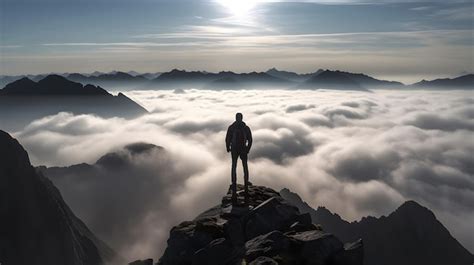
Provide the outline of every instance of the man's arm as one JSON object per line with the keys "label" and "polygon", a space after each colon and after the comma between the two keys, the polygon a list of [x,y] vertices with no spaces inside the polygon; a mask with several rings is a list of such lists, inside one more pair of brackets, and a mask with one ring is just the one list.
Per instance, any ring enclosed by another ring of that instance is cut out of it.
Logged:
{"label": "man's arm", "polygon": [[227,131],[225,141],[226,145],[226,149],[228,153],[230,151],[231,141],[232,134],[231,131],[231,126],[229,126]]}
{"label": "man's arm", "polygon": [[251,131],[249,127],[247,125],[247,139],[248,143],[247,148],[247,152],[249,152],[251,148],[253,140]]}

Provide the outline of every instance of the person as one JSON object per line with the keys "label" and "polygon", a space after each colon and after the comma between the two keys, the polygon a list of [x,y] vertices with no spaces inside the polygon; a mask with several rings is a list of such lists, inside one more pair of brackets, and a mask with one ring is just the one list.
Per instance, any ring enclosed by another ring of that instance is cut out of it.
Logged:
{"label": "person", "polygon": [[235,115],[235,122],[231,124],[228,128],[225,141],[226,145],[227,152],[231,153],[232,162],[231,171],[231,177],[232,185],[231,183],[232,197],[232,204],[235,205],[237,204],[237,184],[236,173],[237,161],[239,157],[242,161],[243,168],[244,174],[244,190],[245,204],[248,204],[249,197],[248,190],[249,181],[248,158],[248,154],[251,148],[252,144],[252,136],[250,128],[243,122],[243,116],[240,112]]}

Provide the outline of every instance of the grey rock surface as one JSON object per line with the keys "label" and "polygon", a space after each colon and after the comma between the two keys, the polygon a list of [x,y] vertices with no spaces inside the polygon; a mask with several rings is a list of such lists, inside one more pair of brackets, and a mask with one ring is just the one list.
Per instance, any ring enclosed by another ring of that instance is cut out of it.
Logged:
{"label": "grey rock surface", "polygon": [[233,264],[308,264],[361,265],[363,261],[363,254],[361,241],[345,245],[333,235],[323,231],[320,226],[313,224],[309,215],[300,213],[298,209],[283,199],[278,192],[266,187],[250,185],[249,190],[249,205],[243,205],[244,199],[242,195],[243,186],[239,185],[238,206],[231,206],[231,200],[230,189],[220,204],[204,212],[191,221],[184,222],[172,228],[168,242],[168,246],[157,265],[187,265],[214,264],[218,265]]}

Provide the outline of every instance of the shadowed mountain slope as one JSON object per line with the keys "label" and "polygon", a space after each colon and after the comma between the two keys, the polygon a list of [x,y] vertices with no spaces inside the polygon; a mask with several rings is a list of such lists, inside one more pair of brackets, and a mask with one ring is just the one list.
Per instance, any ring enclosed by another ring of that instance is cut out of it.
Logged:
{"label": "shadowed mountain slope", "polygon": [[173,164],[169,162],[169,155],[164,148],[152,144],[139,142],[128,145],[105,154],[91,164],[84,163],[63,167],[48,167],[41,166],[36,168],[52,181],[61,192],[64,199],[74,212],[84,220],[95,234],[107,242],[113,249],[126,256],[129,252],[131,246],[135,246],[143,240],[143,235],[149,226],[150,212],[158,211],[167,204],[169,194],[158,190],[176,179],[176,175],[172,173]]}
{"label": "shadowed mountain slope", "polygon": [[449,78],[430,80],[432,81],[423,80],[419,82],[412,85],[412,87],[416,88],[437,89],[474,89],[474,74],[469,74],[461,76],[454,78]]}
{"label": "shadowed mountain slope", "polygon": [[313,209],[296,194],[291,192],[287,189],[283,189],[280,193],[287,201],[299,208],[301,212],[310,214],[313,222],[320,224],[329,232],[347,242],[361,237],[364,242],[364,254],[365,260],[364,264],[369,265],[386,264],[390,265],[403,264],[421,264],[444,265],[448,264],[457,265],[471,265],[474,261],[474,256],[462,246],[436,218],[430,210],[413,201],[407,201],[389,215],[378,218],[370,217],[364,217],[359,221],[350,223],[342,219],[339,215],[331,213],[328,209],[321,207]]}
{"label": "shadowed mountain slope", "polygon": [[35,170],[31,165],[27,153],[19,143],[4,131],[0,131],[0,263],[6,265],[92,265],[104,264],[117,258],[116,254],[104,243],[93,235],[84,223],[78,218],[74,214],[64,201],[58,189],[53,185],[51,181]]}
{"label": "shadowed mountain slope", "polygon": [[137,75],[133,72],[131,73],[127,73],[118,71],[114,71],[109,73],[98,73],[95,75],[88,75],[73,73],[65,75],[68,79],[77,82],[84,84],[90,84],[99,85],[111,89],[120,88],[124,90],[131,90],[136,87],[144,84],[149,82],[149,78],[146,78],[146,76]]}
{"label": "shadowed mountain slope", "polygon": [[342,72],[338,71],[333,71],[327,70],[319,74],[312,77],[304,82],[299,86],[300,88],[321,89],[327,89],[348,90],[356,90],[369,91],[356,81],[352,79]]}
{"label": "shadowed mountain slope", "polygon": [[314,75],[303,83],[299,85],[300,88],[319,89],[326,89],[349,90],[357,90],[368,91],[368,89],[381,88],[401,88],[404,86],[401,82],[379,80],[364,74],[353,73],[338,71],[326,70]]}
{"label": "shadowed mountain slope", "polygon": [[45,116],[52,115],[62,112],[71,112],[75,114],[93,114],[104,117],[115,117],[132,118],[147,113],[147,110],[120,92],[116,97],[100,87],[91,85],[83,85],[79,83],[73,82],[59,75],[50,75],[37,82],[25,78],[12,82],[0,90],[0,121],[3,129],[14,131],[20,129],[32,121]]}
{"label": "shadowed mountain slope", "polygon": [[285,71],[279,70],[275,68],[272,68],[264,72],[272,76],[280,78],[298,82],[302,82],[307,80],[313,76],[317,75],[325,70],[320,69],[313,73],[302,74],[294,73],[296,72]]}

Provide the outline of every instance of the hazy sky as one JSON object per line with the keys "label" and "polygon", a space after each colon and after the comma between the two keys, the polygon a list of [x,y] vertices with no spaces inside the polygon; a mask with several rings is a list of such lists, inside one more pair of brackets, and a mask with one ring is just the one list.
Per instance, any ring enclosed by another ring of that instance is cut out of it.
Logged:
{"label": "hazy sky", "polygon": [[336,1],[206,0],[139,0],[133,1],[113,0],[0,0],[0,74],[46,73],[51,72],[83,72],[119,70],[134,70],[144,72],[166,71],[175,68],[212,71],[223,70],[245,71],[264,70],[273,67],[301,72],[310,72],[320,68],[327,68],[369,73],[376,76],[409,81],[437,76],[451,76],[474,71],[474,60],[473,1],[369,1],[340,0]]}

